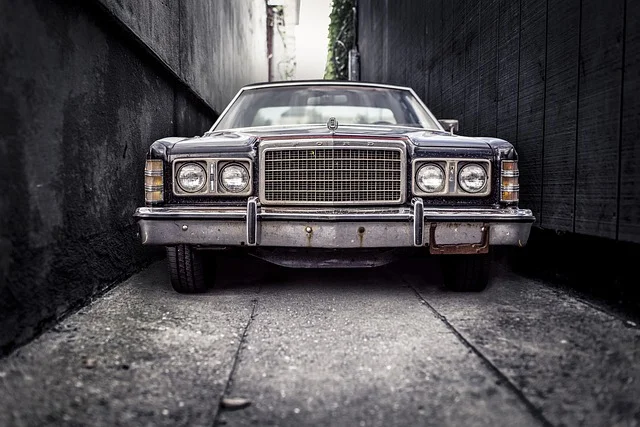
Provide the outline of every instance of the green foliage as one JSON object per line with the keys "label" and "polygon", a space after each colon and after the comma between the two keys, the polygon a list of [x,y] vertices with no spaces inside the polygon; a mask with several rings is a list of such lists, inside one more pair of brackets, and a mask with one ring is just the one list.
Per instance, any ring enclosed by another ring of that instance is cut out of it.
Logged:
{"label": "green foliage", "polygon": [[332,10],[330,15],[328,55],[324,78],[334,80],[348,80],[348,52],[355,46],[355,40],[354,15],[353,11],[355,0],[332,0]]}

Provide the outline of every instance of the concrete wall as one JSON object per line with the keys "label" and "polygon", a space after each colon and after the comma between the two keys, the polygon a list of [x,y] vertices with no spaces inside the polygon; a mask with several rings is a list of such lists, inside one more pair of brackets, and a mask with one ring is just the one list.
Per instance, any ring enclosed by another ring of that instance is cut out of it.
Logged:
{"label": "concrete wall", "polygon": [[362,79],[412,86],[439,118],[459,118],[462,133],[468,135],[496,135],[515,144],[520,155],[522,205],[534,209],[539,227],[638,243],[640,238],[640,99],[637,95],[640,83],[640,2],[629,0],[436,0],[359,0],[359,41]]}
{"label": "concrete wall", "polygon": [[266,6],[264,0],[99,0],[107,9],[128,27],[181,79],[216,111],[221,111],[241,87],[250,82],[268,81],[266,53]]}
{"label": "concrete wall", "polygon": [[200,1],[124,1],[105,2],[73,0],[44,1],[26,0],[19,2],[0,2],[0,355],[27,340],[91,296],[135,272],[159,254],[138,244],[132,212],[143,203],[143,165],[149,143],[164,136],[202,134],[216,117],[216,110],[223,107],[240,85],[259,77],[261,66],[266,80],[266,56],[258,56],[265,38],[263,28],[254,27],[265,20],[257,2],[216,2]]}

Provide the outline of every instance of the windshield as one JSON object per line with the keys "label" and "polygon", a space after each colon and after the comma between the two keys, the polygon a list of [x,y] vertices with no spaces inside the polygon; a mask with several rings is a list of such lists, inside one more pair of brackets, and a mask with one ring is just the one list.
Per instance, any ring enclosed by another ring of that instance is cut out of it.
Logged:
{"label": "windshield", "polygon": [[219,130],[254,127],[326,124],[331,117],[335,117],[341,125],[392,125],[431,129],[439,129],[438,124],[430,115],[411,92],[407,90],[359,86],[338,86],[311,85],[305,86],[266,87],[245,90],[230,107],[213,130]]}

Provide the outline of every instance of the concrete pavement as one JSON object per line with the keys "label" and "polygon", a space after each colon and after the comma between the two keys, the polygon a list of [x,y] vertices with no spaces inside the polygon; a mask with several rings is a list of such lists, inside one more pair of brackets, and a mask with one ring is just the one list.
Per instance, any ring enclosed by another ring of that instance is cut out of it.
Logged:
{"label": "concrete pavement", "polygon": [[[535,281],[498,269],[490,288],[482,294],[455,294],[442,291],[434,263],[400,263],[376,269],[354,270],[295,270],[273,267],[254,259],[226,257],[218,261],[218,287],[203,296],[185,296],[172,292],[164,263],[157,264],[135,276],[18,351],[0,361],[0,425],[349,425],[505,425],[640,425],[640,331],[634,322]],[[252,405],[238,411],[223,407],[222,397],[248,398]]]}

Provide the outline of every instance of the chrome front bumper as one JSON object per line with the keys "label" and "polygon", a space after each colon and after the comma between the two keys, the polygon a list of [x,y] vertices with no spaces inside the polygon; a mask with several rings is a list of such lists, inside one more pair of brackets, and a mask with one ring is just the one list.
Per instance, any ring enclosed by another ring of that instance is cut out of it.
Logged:
{"label": "chrome front bumper", "polygon": [[280,208],[260,206],[256,198],[250,198],[245,208],[231,207],[218,207],[198,208],[178,207],[138,208],[133,216],[138,219],[142,243],[146,245],[165,245],[186,244],[207,247],[253,246],[307,248],[380,248],[429,246],[432,253],[485,253],[489,245],[509,245],[522,246],[526,244],[534,218],[530,210],[510,208],[459,209],[425,208],[421,198],[413,199],[411,207],[381,208]]}

